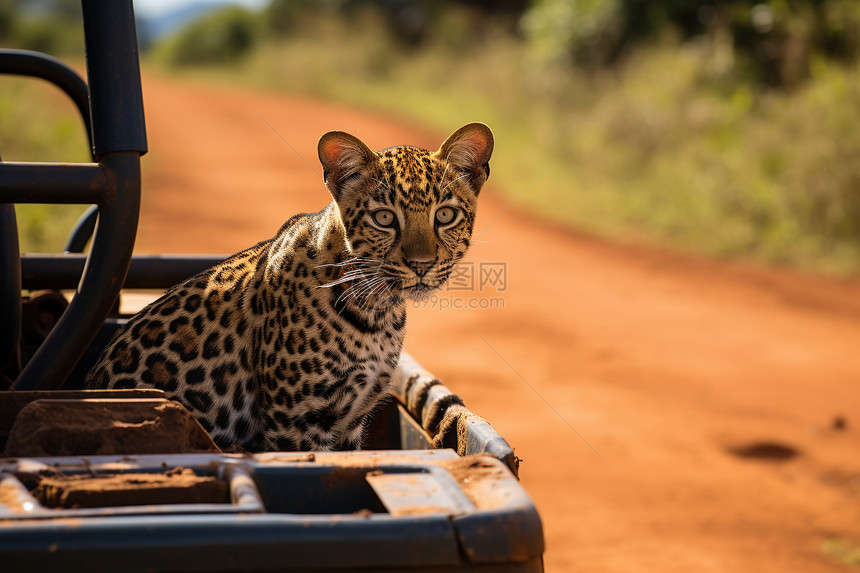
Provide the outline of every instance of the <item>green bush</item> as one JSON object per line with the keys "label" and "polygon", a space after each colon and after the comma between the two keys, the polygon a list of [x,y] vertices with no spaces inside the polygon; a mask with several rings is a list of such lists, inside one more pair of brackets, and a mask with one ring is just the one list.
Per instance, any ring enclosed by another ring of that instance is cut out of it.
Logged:
{"label": "green bush", "polygon": [[193,23],[165,42],[159,50],[161,56],[168,64],[178,66],[225,63],[233,63],[249,52],[260,38],[261,23],[259,14],[237,6],[230,6],[216,11]]}
{"label": "green bush", "polygon": [[598,67],[617,62],[644,46],[671,35],[684,42],[702,39],[723,45],[727,51],[723,72],[748,75],[753,81],[772,86],[794,87],[809,78],[813,61],[818,57],[844,62],[853,62],[860,53],[860,3],[850,0],[744,0],[701,2],[685,0],[534,0],[523,16],[523,32],[538,62],[576,62],[581,65]]}
{"label": "green bush", "polygon": [[43,0],[37,7],[26,10],[27,4],[22,0],[0,0],[0,47],[33,50],[59,56],[68,56],[81,57],[84,52],[84,43],[80,2],[76,0]]}
{"label": "green bush", "polygon": [[[0,84],[0,157],[6,161],[32,161],[85,162],[90,160],[88,142],[84,126],[73,104],[58,90],[41,81],[6,76]],[[21,251],[28,252],[59,252],[78,217],[82,214],[87,206],[73,205],[43,205],[24,204],[16,206]]]}

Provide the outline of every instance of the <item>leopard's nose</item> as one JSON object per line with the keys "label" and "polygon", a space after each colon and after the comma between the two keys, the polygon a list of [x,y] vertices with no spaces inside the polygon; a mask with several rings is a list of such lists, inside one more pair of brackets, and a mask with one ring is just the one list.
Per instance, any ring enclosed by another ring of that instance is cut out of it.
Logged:
{"label": "leopard's nose", "polygon": [[426,275],[435,263],[435,260],[408,260],[407,263],[410,269],[420,278]]}

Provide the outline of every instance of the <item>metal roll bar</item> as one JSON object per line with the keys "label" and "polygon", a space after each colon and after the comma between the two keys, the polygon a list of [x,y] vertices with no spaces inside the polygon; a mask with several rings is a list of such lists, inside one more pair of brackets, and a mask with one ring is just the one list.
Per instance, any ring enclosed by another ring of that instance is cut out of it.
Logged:
{"label": "metal roll bar", "polygon": [[[131,0],[81,0],[89,86],[70,68],[50,56],[31,52],[0,50],[0,73],[36,77],[49,81],[67,93],[76,104],[88,128],[94,163],[76,164],[0,162],[0,202],[3,206],[3,231],[0,235],[0,270],[7,291],[17,289],[17,299],[6,304],[14,315],[16,305],[20,309],[20,254],[10,235],[15,225],[13,203],[61,203],[98,205],[99,215],[91,249],[73,300],[53,330],[14,382],[15,390],[57,389],[61,386],[96,334],[117,299],[128,269],[137,228],[140,202],[140,156],[147,152],[147,147],[135,25]],[[0,338],[0,360],[15,353],[16,335],[11,333]],[[2,329],[15,328],[16,316],[1,323]],[[17,319],[20,331],[20,310]]]}

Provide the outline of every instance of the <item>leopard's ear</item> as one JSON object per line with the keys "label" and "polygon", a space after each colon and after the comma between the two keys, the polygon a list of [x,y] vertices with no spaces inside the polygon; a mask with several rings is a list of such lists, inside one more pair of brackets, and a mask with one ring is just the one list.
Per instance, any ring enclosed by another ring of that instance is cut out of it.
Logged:
{"label": "leopard's ear", "polygon": [[477,194],[490,174],[489,161],[492,154],[494,143],[493,135],[489,127],[482,123],[470,123],[457,130],[445,141],[437,152],[438,156],[457,168],[471,175],[471,183]]}
{"label": "leopard's ear", "polygon": [[321,137],[318,144],[318,155],[323,168],[324,182],[331,193],[336,200],[340,198],[348,182],[359,178],[364,172],[364,168],[376,158],[376,154],[359,139],[347,133],[340,131],[330,131]]}

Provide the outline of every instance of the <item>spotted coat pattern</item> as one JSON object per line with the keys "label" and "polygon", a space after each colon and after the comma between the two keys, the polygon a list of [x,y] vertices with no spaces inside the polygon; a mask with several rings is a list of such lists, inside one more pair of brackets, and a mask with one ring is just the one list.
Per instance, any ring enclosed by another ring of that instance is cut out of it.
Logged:
{"label": "spotted coat pattern", "polygon": [[158,388],[187,407],[222,448],[239,447],[248,450],[323,450],[359,448],[365,423],[385,394],[405,338],[406,299],[418,297],[442,285],[469,245],[478,194],[488,175],[493,136],[484,124],[468,124],[453,134],[435,153],[405,145],[374,153],[356,138],[340,131],[323,135],[318,146],[326,184],[335,201],[317,213],[294,215],[274,236],[177,285],[129,320],[114,338],[87,377],[91,388]]}

